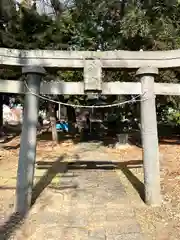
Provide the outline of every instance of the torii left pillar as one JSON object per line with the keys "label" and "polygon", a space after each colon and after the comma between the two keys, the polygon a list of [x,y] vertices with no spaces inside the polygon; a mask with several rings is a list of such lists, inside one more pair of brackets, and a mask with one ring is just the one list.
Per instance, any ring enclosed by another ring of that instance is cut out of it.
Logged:
{"label": "torii left pillar", "polygon": [[19,157],[17,177],[16,196],[16,211],[20,214],[26,214],[31,206],[32,192],[33,187],[34,173],[36,153],[36,139],[38,119],[39,103],[39,97],[37,96],[40,92],[40,85],[42,77],[46,74],[44,68],[37,66],[27,66],[22,68],[22,72],[26,77],[26,81],[27,87],[25,97],[23,117],[23,123],[21,137]]}

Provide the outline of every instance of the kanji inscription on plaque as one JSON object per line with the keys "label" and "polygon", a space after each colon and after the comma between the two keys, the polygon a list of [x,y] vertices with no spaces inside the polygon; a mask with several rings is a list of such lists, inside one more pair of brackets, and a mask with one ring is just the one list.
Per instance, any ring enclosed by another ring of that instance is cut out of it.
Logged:
{"label": "kanji inscription on plaque", "polygon": [[102,71],[101,64],[100,60],[96,59],[92,60],[85,60],[84,69],[84,85],[85,89],[83,90],[90,91],[101,91],[102,75]]}

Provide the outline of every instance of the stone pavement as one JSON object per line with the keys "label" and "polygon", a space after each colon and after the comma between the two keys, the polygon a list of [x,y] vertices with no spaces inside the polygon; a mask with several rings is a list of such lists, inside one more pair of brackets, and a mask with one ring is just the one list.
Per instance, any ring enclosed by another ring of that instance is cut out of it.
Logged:
{"label": "stone pavement", "polygon": [[140,227],[136,220],[135,215],[130,203],[127,198],[124,188],[119,179],[117,174],[112,165],[108,155],[103,151],[103,147],[92,143],[89,145],[82,143],[77,146],[75,152],[76,158],[74,162],[69,163],[67,168],[60,180],[57,188],[51,189],[46,187],[40,198],[31,211],[26,222],[19,232],[11,239],[52,240],[126,240],[144,240]]}

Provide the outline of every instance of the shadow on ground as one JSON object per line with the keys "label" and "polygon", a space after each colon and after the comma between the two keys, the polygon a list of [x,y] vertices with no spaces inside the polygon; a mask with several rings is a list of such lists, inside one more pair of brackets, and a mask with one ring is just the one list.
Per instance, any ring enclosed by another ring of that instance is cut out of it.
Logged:
{"label": "shadow on ground", "polygon": [[[63,142],[67,140],[72,140],[74,144],[78,144],[80,142],[91,142],[98,141],[102,143],[102,145],[107,146],[115,146],[116,143],[118,143],[118,139],[115,133],[111,135],[107,135],[106,133],[102,134],[94,133],[90,134],[92,135],[80,137],[80,134],[73,135],[68,133],[60,132],[58,134],[59,139],[59,143]],[[164,144],[171,145],[180,144],[180,136],[177,131],[174,130],[169,127],[164,128],[160,127],[158,128],[159,140],[159,144],[164,145]],[[129,143],[138,147],[142,148],[141,135],[141,131],[136,129],[128,133],[128,141]],[[46,131],[39,135],[38,136],[38,141],[50,141],[52,140],[52,136],[51,132]]]}
{"label": "shadow on ground", "polygon": [[[118,163],[114,161],[82,161],[78,160],[78,161],[67,162],[59,163],[59,167],[57,164],[56,166],[56,170],[59,174],[59,168],[65,170],[62,172],[67,172],[73,170],[73,171],[78,170],[108,170],[113,170],[120,169],[136,190],[143,201],[144,201],[144,184],[132,173],[131,169],[136,168],[142,168],[143,166],[143,161],[141,160],[132,160],[124,162]],[[47,162],[39,161],[37,164],[37,168],[40,169],[46,169],[48,172],[50,168],[51,170],[54,163],[55,162]]]}
{"label": "shadow on ground", "polygon": [[[37,169],[41,169],[46,170],[45,174],[43,175],[33,189],[32,206],[36,201],[39,196],[42,192],[51,182],[54,177],[59,173],[66,173],[69,171],[75,173],[76,177],[76,170],[80,170],[85,171],[89,169],[94,170],[113,170],[120,169],[125,175],[130,182],[137,191],[144,201],[144,186],[142,182],[135,176],[133,174],[130,169],[135,168],[142,168],[142,160],[135,160],[118,163],[114,161],[110,162],[111,161],[79,161],[81,160],[69,162],[65,161],[62,162],[65,156],[63,155],[53,162],[42,161],[38,161],[36,167]],[[0,230],[0,239],[4,240],[8,240],[17,229],[23,224],[27,214],[20,214],[16,212],[9,217],[8,221],[4,223]],[[76,189],[78,186],[61,186],[57,187],[49,187],[59,191],[70,188]],[[5,188],[0,187],[0,190]]]}
{"label": "shadow on ground", "polygon": [[2,137],[1,136],[0,144],[3,149],[9,150],[18,149],[20,146],[20,144],[18,144],[14,146],[10,145],[4,146],[2,145],[10,143],[12,140],[18,136],[19,136],[19,133],[11,133],[13,132],[6,134],[6,136]]}
{"label": "shadow on ground", "polygon": [[[58,135],[59,143],[69,140],[73,141],[74,144],[78,144],[80,142],[91,142],[98,141],[102,143],[102,145],[107,146],[115,146],[116,143],[118,143],[118,140],[115,132],[109,135],[108,136],[107,131],[105,131],[100,133],[95,131],[91,135],[87,136],[80,136],[80,134],[72,134],[64,132],[58,132]],[[159,144],[163,145],[167,144],[168,145],[175,145],[180,144],[180,132],[179,128],[173,128],[170,126],[162,125],[158,125]],[[2,147],[7,150],[14,150],[20,148],[20,144],[14,145],[16,146],[7,145],[3,146],[3,144],[6,144],[10,142],[15,137],[21,134],[19,130],[9,129],[11,130],[8,130],[9,137],[5,138],[1,143]],[[142,148],[141,138],[141,134],[140,130],[136,129],[132,130],[128,134],[128,142],[133,145],[138,146],[136,147]],[[38,133],[37,136],[37,141],[40,142],[48,141],[52,141],[52,135],[51,131],[47,131],[45,128],[43,131]]]}
{"label": "shadow on ground", "polygon": [[144,191],[144,184],[132,173],[130,169],[137,168],[141,168],[143,167],[143,163],[142,160],[132,160],[124,162],[121,163],[105,161],[97,162],[99,161],[84,161],[72,162],[68,163],[68,170],[72,170],[79,169],[77,170],[84,169],[90,169],[111,170],[120,169],[124,174],[136,190],[143,201],[145,200]]}
{"label": "shadow on ground", "polygon": [[[52,180],[56,175],[58,173],[63,173],[65,172],[67,168],[66,167],[67,163],[61,163],[65,156],[65,155],[61,156],[57,159],[57,160],[52,163],[51,164],[45,173],[40,179],[36,185],[34,186],[32,198],[32,203],[31,208],[39,196],[46,187],[50,184]],[[6,240],[10,239],[10,237],[14,232],[17,229],[22,225],[28,213],[28,212],[21,214],[17,213],[19,212],[14,212],[4,224],[4,225],[0,227],[0,239],[2,240]],[[0,190],[5,190],[6,188],[6,187],[0,187]],[[7,188],[7,190],[13,189],[11,187],[7,187]]]}
{"label": "shadow on ground", "polygon": [[[85,171],[87,169],[102,170],[111,170],[120,169],[125,175],[130,182],[137,191],[142,199],[144,200],[144,186],[142,182],[135,176],[133,174],[130,169],[135,168],[142,168],[142,160],[135,160],[123,162],[121,163],[105,161],[97,162],[99,161],[84,161],[66,162],[62,161],[65,156],[61,156],[54,162],[41,161],[37,162],[36,169],[43,169],[47,170],[43,176],[40,179],[33,189],[32,206],[36,201],[39,196],[42,192],[51,182],[54,177],[59,173],[65,173],[72,170],[75,172],[75,170],[81,170]],[[0,230],[0,239],[4,240],[8,240],[15,230],[19,228],[22,225],[27,214],[20,214],[16,212],[10,216],[8,221],[4,223]],[[63,190],[67,188],[75,188],[78,186],[60,186],[53,189]],[[0,187],[0,190],[5,189],[4,187]],[[7,188],[10,189],[10,187]],[[49,187],[52,188],[54,187]]]}

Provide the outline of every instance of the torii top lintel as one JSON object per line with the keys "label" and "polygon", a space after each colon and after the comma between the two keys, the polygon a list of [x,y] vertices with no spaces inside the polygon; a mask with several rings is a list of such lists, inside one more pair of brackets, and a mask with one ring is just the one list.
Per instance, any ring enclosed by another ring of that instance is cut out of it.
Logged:
{"label": "torii top lintel", "polygon": [[108,51],[65,51],[43,50],[24,50],[12,49],[0,48],[0,64],[8,66],[16,66],[37,65],[45,67],[74,68],[84,68],[84,61],[91,59],[101,62],[101,67],[104,68],[133,68],[131,69],[147,66],[159,68],[176,68],[180,67],[180,50],[160,51],[126,51],[122,50]]}

